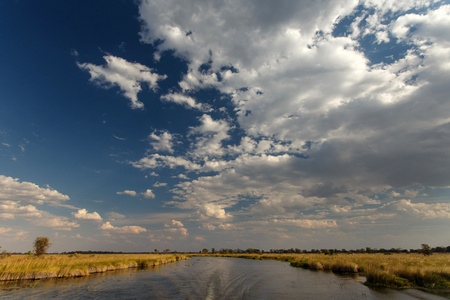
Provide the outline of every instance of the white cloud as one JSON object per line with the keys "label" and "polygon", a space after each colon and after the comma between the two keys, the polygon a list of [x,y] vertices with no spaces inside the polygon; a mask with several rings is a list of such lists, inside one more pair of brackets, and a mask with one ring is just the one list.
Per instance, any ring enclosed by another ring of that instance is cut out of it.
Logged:
{"label": "white cloud", "polygon": [[117,192],[116,193],[116,194],[121,195],[126,195],[134,197],[137,196],[137,195],[136,191],[128,190],[123,190],[125,191]]}
{"label": "white cloud", "polygon": [[62,202],[69,200],[68,196],[61,193],[48,187],[46,188],[42,188],[35,184],[30,182],[22,181],[24,182],[19,182],[19,179],[0,175],[0,203],[6,201],[12,201],[17,202],[23,204],[35,204],[39,205],[46,204],[59,204]]}
{"label": "white cloud", "polygon": [[0,218],[3,219],[11,219],[9,220],[15,219],[15,217],[13,213],[0,213]]}
{"label": "white cloud", "polygon": [[39,226],[51,228],[57,230],[71,231],[73,228],[77,228],[81,226],[77,222],[71,221],[68,218],[60,216],[55,216],[50,214],[46,212],[39,212],[41,213],[41,217],[37,218],[31,220],[31,223],[36,224],[34,225]]}
{"label": "white cloud", "polygon": [[141,193],[137,193],[136,191],[129,190],[125,190],[120,192],[116,192],[116,194],[121,195],[127,195],[133,197],[137,197],[135,196],[141,195],[146,198],[155,198],[155,196],[152,190],[148,189],[146,191]]}
{"label": "white cloud", "polygon": [[228,131],[230,130],[229,124],[224,120],[213,120],[211,116],[204,114],[200,119],[201,125],[195,127],[191,127],[189,134],[193,136],[196,136],[195,149],[192,153],[192,155],[197,156],[203,156],[208,155],[215,156],[224,154],[224,150],[222,146],[222,141],[228,139],[229,137]]}
{"label": "white cloud", "polygon": [[220,219],[227,219],[231,218],[231,215],[227,214],[222,206],[210,203],[206,203],[208,204],[203,204],[200,208],[200,212],[203,216],[215,218]]}
{"label": "white cloud", "polygon": [[163,131],[158,135],[156,131],[149,135],[149,138],[152,139],[152,143],[151,141],[150,143],[155,151],[166,151],[170,153],[173,153],[173,141],[172,143],[173,138],[172,134],[171,134],[167,131]]}
{"label": "white cloud", "polygon": [[172,234],[178,234],[185,237],[189,235],[187,230],[182,222],[176,220],[172,220],[170,225],[166,224],[163,226],[165,227],[164,232]]}
{"label": "white cloud", "polygon": [[115,135],[113,135],[114,138],[118,140],[124,141],[128,139],[120,137],[119,137]]}
{"label": "white cloud", "polygon": [[419,203],[414,203],[410,200],[403,199],[391,202],[384,205],[378,210],[382,213],[394,213],[397,215],[402,215],[408,217],[413,217],[425,219],[450,219],[450,203],[437,203],[433,204]]}
{"label": "white cloud", "polygon": [[100,226],[100,229],[107,231],[112,231],[121,234],[138,234],[142,232],[146,232],[147,230],[148,229],[138,226],[127,226],[117,227],[113,226],[110,222],[106,222]]}
{"label": "white cloud", "polygon": [[218,228],[224,230],[229,230],[244,229],[242,228],[241,228],[233,224],[229,224],[229,223],[227,224],[222,224],[218,225]]}
{"label": "white cloud", "polygon": [[48,187],[43,188],[33,183],[27,182],[20,182],[19,179],[16,179],[2,175],[0,175],[0,218],[8,220],[16,220],[29,222],[35,226],[46,227],[58,230],[70,230],[79,227],[78,223],[69,220],[67,217],[54,215],[46,211],[37,208],[36,205],[47,205],[63,207],[74,208],[73,206],[64,204],[64,201],[70,200],[68,196],[61,193]]}
{"label": "white cloud", "polygon": [[170,93],[172,94],[168,94],[161,96],[161,99],[171,102],[186,106],[188,108],[192,108],[200,110],[206,110],[207,108],[203,106],[199,103],[197,103],[195,99],[189,96],[183,94],[177,93]]}
{"label": "white cloud", "polygon": [[[188,71],[179,83],[180,93],[168,93],[165,100],[177,102],[189,108],[199,108],[200,104],[191,96],[203,89],[215,89],[230,99],[236,115],[223,114],[226,110],[205,113],[199,120],[200,124],[189,128],[187,151],[176,156],[153,154],[131,164],[138,168],[183,168],[194,173],[173,188],[174,200],[167,203],[196,213],[207,231],[249,225],[240,222],[248,218],[263,218],[271,220],[265,226],[281,230],[276,233],[289,239],[293,236],[282,231],[292,226],[338,232],[342,226],[390,225],[395,218],[406,224],[409,218],[429,222],[448,219],[448,206],[444,203],[420,203],[419,191],[428,188],[447,188],[450,178],[449,155],[450,104],[448,100],[450,71],[450,6],[426,1],[298,1],[281,1],[261,5],[256,1],[167,1],[163,3],[149,0],[141,2],[142,40],[149,43],[159,40],[158,55],[169,48],[188,62]],[[339,37],[332,36],[336,23],[348,16],[358,6],[359,17],[352,20],[349,33]],[[374,64],[370,59],[379,54],[384,56],[388,41],[392,56]],[[373,46],[360,42],[363,37],[374,40]],[[392,201],[392,197],[414,199]]]}
{"label": "white cloud", "polygon": [[[188,235],[188,230],[185,228],[167,228],[169,229],[165,229],[165,231],[173,234],[179,234],[183,236],[188,236],[189,234]],[[168,236],[167,238],[169,238]]]}
{"label": "white cloud", "polygon": [[106,214],[108,218],[108,219],[113,221],[117,219],[122,219],[126,217],[125,215],[115,212],[111,212]]}
{"label": "white cloud", "polygon": [[[336,158],[343,161],[359,163],[357,153],[363,144],[372,146],[373,152],[362,152],[370,155],[371,160],[380,160],[380,135],[388,123],[394,136],[407,133],[406,138],[413,138],[412,131],[405,132],[405,122],[417,129],[420,123],[413,118],[421,109],[404,111],[407,105],[418,102],[413,95],[422,89],[424,82],[413,84],[406,83],[420,73],[422,60],[413,53],[390,65],[370,66],[364,54],[357,49],[358,41],[343,37],[336,38],[329,35],[339,14],[344,17],[358,2],[330,3],[326,6],[317,4],[309,7],[308,16],[303,16],[303,2],[291,4],[277,16],[267,20],[266,10],[280,10],[280,4],[267,7],[255,6],[250,2],[233,1],[237,6],[220,3],[198,6],[196,1],[158,5],[150,1],[141,4],[141,16],[149,31],[143,32],[144,41],[153,41],[156,37],[164,40],[159,50],[172,49],[189,60],[189,72],[180,84],[188,89],[213,86],[225,93],[230,93],[238,110],[239,123],[249,136],[274,136],[283,141],[301,145],[308,141],[317,142],[317,152],[309,151],[319,161],[324,150],[319,147],[324,144],[350,156]],[[214,131],[218,123],[205,114],[202,118],[203,124],[194,130],[210,137],[201,136],[196,142],[196,148],[205,153],[224,154],[221,143],[227,136],[227,127]],[[421,6],[421,2],[408,3],[380,2],[372,1],[365,4],[374,6],[380,13],[389,10],[402,11]],[[265,153],[274,146],[269,140],[252,143],[250,137],[244,137],[241,149],[257,149],[261,153]],[[428,19],[435,15],[436,23],[445,27],[447,8],[443,6],[435,11],[430,11]],[[211,74],[204,74],[198,71],[198,66],[211,60]],[[369,21],[377,31],[389,29],[378,26],[383,19],[378,15]],[[393,151],[403,152],[403,140],[391,140]],[[224,81],[205,80],[214,72],[223,74]],[[232,73],[223,66],[231,66],[239,69],[239,73]],[[192,11],[174,19],[177,11]],[[314,34],[318,28],[324,32],[323,37],[318,37]],[[427,118],[441,119],[437,114]],[[271,47],[261,47],[270,41]],[[210,32],[221,32],[220,37]],[[224,38],[233,35],[232,41]],[[238,48],[245,43],[246,49]],[[227,9],[217,10],[224,5]],[[416,16],[424,21],[424,16]],[[206,16],[215,15],[214,19]],[[385,121],[376,123],[381,118]]]}
{"label": "white cloud", "polygon": [[437,9],[430,11],[426,14],[417,15],[413,13],[401,16],[392,24],[392,34],[401,39],[416,43],[416,44],[421,45],[425,42],[442,43],[448,43],[450,40],[450,35],[448,32],[450,27],[450,23],[449,19],[450,15],[450,5],[443,5]]}
{"label": "white cloud", "polygon": [[90,81],[101,87],[110,88],[117,85],[123,93],[125,97],[131,101],[131,107],[134,109],[143,108],[144,104],[138,100],[137,94],[142,90],[141,85],[142,83],[146,83],[150,89],[158,89],[158,81],[165,79],[168,76],[154,73],[152,69],[148,67],[138,63],[129,62],[122,58],[109,55],[102,57],[106,60],[106,65],[100,66],[88,63],[77,63],[78,67],[89,72],[91,76]]}
{"label": "white cloud", "polygon": [[184,174],[180,174],[174,177],[175,178],[176,178],[188,180],[189,178]]}
{"label": "white cloud", "polygon": [[181,221],[172,220],[171,225],[174,227],[184,227],[183,223],[179,222]]}
{"label": "white cloud", "polygon": [[146,192],[142,193],[142,195],[146,198],[155,198],[155,196],[153,192],[151,191],[153,190],[147,189]]}
{"label": "white cloud", "polygon": [[86,209],[81,209],[76,212],[77,213],[73,212],[72,215],[73,215],[75,219],[83,220],[87,220],[100,221],[102,220],[101,216],[96,212],[90,213],[88,213]]}
{"label": "white cloud", "polygon": [[297,219],[285,219],[281,220],[275,219],[274,218],[273,223],[277,224],[288,225],[298,226],[298,227],[311,229],[326,228],[332,228],[337,227],[337,224],[335,220],[319,220]]}
{"label": "white cloud", "polygon": [[0,227],[0,234],[3,234],[12,230],[11,228]]}
{"label": "white cloud", "polygon": [[182,157],[167,156],[158,154],[154,154],[147,157],[145,157],[136,162],[130,162],[134,167],[142,169],[151,169],[159,167],[165,167],[174,168],[180,166],[184,167],[188,170],[195,170],[200,168],[200,166]]}

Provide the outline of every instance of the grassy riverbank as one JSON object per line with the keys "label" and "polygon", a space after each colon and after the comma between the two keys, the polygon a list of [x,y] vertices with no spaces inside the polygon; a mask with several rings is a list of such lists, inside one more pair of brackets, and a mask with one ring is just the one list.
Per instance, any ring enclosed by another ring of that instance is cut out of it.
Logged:
{"label": "grassy riverbank", "polygon": [[130,268],[143,268],[155,266],[190,258],[185,255],[177,254],[81,254],[59,255],[44,255],[39,257],[24,255],[15,255],[0,259],[0,280],[16,280],[31,279],[56,278],[86,276],[90,274]]}
{"label": "grassy riverbank", "polygon": [[363,274],[367,277],[366,285],[373,286],[403,288],[449,289],[450,289],[450,254],[434,254],[430,256],[426,256],[419,254],[402,254],[389,255],[379,254],[340,254],[334,255],[312,254],[216,254],[211,256],[220,256],[235,257],[253,259],[267,259],[285,261],[290,262],[292,266],[305,268],[313,270],[319,270],[332,271],[336,273],[346,273]]}

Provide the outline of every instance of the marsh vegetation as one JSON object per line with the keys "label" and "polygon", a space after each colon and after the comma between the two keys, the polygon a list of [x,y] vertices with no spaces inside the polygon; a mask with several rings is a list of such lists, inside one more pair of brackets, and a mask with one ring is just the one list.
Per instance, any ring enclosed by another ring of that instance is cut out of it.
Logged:
{"label": "marsh vegetation", "polygon": [[185,255],[177,254],[64,254],[56,254],[54,255],[42,255],[38,256],[32,255],[11,255],[0,260],[0,280],[15,280],[32,279],[55,278],[86,276],[90,274],[130,268],[144,268],[156,266],[189,258]]}
{"label": "marsh vegetation", "polygon": [[450,289],[450,253],[436,253],[432,255],[424,255],[416,253],[399,253],[388,255],[377,253],[370,254],[366,253],[362,254],[342,254],[328,255],[322,253],[318,254],[210,254],[210,256],[221,256],[265,260],[277,260],[290,262],[291,266],[304,268],[312,270],[318,270],[331,271],[335,273],[358,274],[366,276],[366,285],[383,287],[406,288],[445,289]]}

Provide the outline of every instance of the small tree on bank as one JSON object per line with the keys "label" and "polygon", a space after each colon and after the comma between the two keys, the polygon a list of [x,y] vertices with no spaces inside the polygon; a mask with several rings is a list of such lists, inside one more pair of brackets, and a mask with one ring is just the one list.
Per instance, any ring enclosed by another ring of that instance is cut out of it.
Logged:
{"label": "small tree on bank", "polygon": [[421,247],[422,245],[421,253],[426,256],[428,256],[432,254],[432,252],[430,246],[427,244],[422,244]]}
{"label": "small tree on bank", "polygon": [[48,237],[44,237],[40,236],[42,237],[37,237],[34,242],[34,253],[36,256],[40,256],[46,253],[51,244]]}

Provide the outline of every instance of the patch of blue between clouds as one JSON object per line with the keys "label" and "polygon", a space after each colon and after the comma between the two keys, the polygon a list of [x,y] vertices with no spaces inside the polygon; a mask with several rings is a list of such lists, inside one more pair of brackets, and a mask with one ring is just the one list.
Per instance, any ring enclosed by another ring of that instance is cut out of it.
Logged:
{"label": "patch of blue between clouds", "polygon": [[[368,34],[358,39],[358,50],[363,52],[369,61],[369,65],[384,64],[390,64],[405,57],[409,50],[416,50],[414,46],[406,42],[401,41],[392,35],[388,33],[389,42],[378,42],[376,36],[373,34]],[[351,14],[346,16],[338,21],[335,25],[332,34],[333,37],[346,37],[351,36],[352,32],[351,26],[358,18],[362,18],[358,24],[358,28],[362,33],[368,25],[367,18],[374,14],[375,10],[372,8],[368,8],[363,5],[358,5]],[[439,3],[433,3],[429,6],[418,9],[413,9],[403,12],[387,13],[382,16],[381,24],[386,25],[390,24],[392,21],[403,15],[412,14],[420,14],[424,13],[428,10],[433,10],[450,1],[446,1]],[[415,29],[413,26],[410,30],[410,35]]]}

